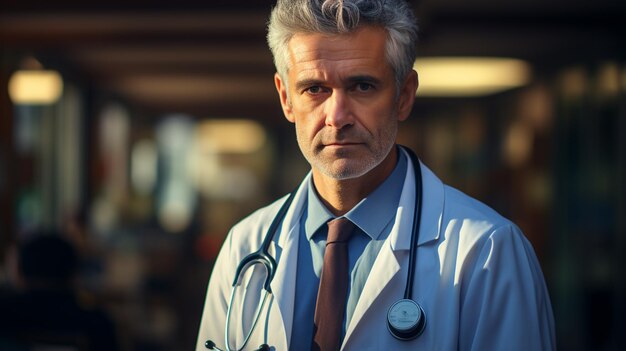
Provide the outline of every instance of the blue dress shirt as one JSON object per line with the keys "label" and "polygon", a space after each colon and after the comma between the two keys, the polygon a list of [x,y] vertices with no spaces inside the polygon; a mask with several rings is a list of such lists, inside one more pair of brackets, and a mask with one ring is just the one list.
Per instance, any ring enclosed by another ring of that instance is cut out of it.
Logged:
{"label": "blue dress shirt", "polygon": [[[392,174],[375,190],[344,215],[356,225],[355,230],[348,244],[348,254],[350,278],[346,311],[346,317],[344,321],[344,335],[368,276],[381,247],[392,229],[407,169],[407,161],[402,152],[398,152],[398,162]],[[311,178],[308,188],[307,204],[300,221],[300,234],[298,250],[295,304],[290,349],[295,350],[309,349],[311,344],[316,301],[322,267],[328,228],[325,224],[335,217],[323,204],[319,198]]]}

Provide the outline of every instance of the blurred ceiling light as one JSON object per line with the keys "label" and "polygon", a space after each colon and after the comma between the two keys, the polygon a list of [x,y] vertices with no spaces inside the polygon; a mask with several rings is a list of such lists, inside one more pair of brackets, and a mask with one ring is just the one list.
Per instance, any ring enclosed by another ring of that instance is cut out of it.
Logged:
{"label": "blurred ceiling light", "polygon": [[57,101],[61,95],[63,90],[63,82],[59,73],[52,70],[37,70],[29,69],[15,72],[11,77],[9,83],[9,94],[14,104],[51,104]]}
{"label": "blurred ceiling light", "polygon": [[527,84],[530,80],[531,72],[529,64],[522,60],[507,58],[475,57],[430,57],[416,60],[414,67],[419,75],[419,87],[416,96],[439,97],[464,97],[485,96]]}
{"label": "blurred ceiling light", "polygon": [[263,146],[266,140],[266,134],[264,128],[257,122],[251,120],[241,119],[214,119],[201,122],[198,126],[198,135],[200,139],[200,144],[208,143],[213,151],[217,153],[237,153],[242,154],[255,152]]}

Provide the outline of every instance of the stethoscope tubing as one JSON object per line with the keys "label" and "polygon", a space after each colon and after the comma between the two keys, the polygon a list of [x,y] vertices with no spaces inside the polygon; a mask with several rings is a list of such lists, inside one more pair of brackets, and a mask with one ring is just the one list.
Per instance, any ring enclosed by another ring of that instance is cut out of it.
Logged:
{"label": "stethoscope tubing", "polygon": [[[238,351],[244,348],[248,342],[258,321],[268,296],[272,293],[271,289],[271,285],[277,266],[276,260],[269,253],[269,249],[272,241],[288,210],[296,195],[297,190],[293,190],[290,194],[277,213],[267,231],[262,244],[258,250],[246,256],[237,267],[232,285],[231,296],[227,311],[225,331],[224,338],[227,351],[231,351],[228,338],[230,329],[230,317],[236,289],[241,283],[243,275],[243,271],[256,264],[262,264],[266,270],[266,278],[263,287],[265,291],[262,301],[257,310],[250,331],[248,332],[240,349],[235,349]],[[399,149],[404,149],[411,159],[414,168],[415,178],[416,193],[409,259],[409,264],[407,276],[407,283],[404,294],[404,299],[412,300],[414,275],[419,235],[419,228],[421,220],[422,205],[422,195],[423,191],[421,169],[419,160],[415,154],[409,149],[402,146],[398,146]],[[419,335],[418,334],[409,338],[398,337],[393,331],[394,336],[402,340],[408,340]]]}
{"label": "stethoscope tubing", "polygon": [[248,342],[254,330],[262,312],[263,308],[271,291],[265,290],[261,304],[258,307],[253,320],[253,324],[251,325],[250,330],[247,334],[245,338],[241,347],[237,349],[231,349],[228,336],[229,336],[230,323],[231,307],[233,303],[236,289],[239,286],[234,286],[231,292],[231,296],[229,302],[229,307],[227,310],[225,332],[224,336],[224,340],[226,348],[226,351],[239,351],[244,349]]}
{"label": "stethoscope tubing", "polygon": [[405,289],[404,298],[407,299],[412,300],[414,276],[414,272],[416,264],[417,249],[419,237],[419,227],[421,223],[423,189],[422,182],[421,166],[418,157],[409,149],[404,149],[410,157],[414,167],[415,179],[416,195],[414,207],[413,226],[412,230],[410,254],[409,255],[409,264],[407,276],[407,284]]}
{"label": "stethoscope tubing", "polygon": [[257,264],[262,264],[265,268],[266,276],[263,288],[265,291],[262,301],[257,310],[250,329],[245,338],[242,346],[237,351],[242,350],[247,344],[251,336],[258,321],[268,296],[271,294],[271,285],[277,266],[276,260],[269,254],[269,250],[272,240],[295,197],[296,191],[293,191],[281,207],[268,229],[261,247],[256,251],[248,255],[241,261],[237,267],[232,285],[232,289],[227,311],[224,337],[226,350],[231,351],[229,340],[230,324],[230,318],[236,289],[241,285],[244,271]]}

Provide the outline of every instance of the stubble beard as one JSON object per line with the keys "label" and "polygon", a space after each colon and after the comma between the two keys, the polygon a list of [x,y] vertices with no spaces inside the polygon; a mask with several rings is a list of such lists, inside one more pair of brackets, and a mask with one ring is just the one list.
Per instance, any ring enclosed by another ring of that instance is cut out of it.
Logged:
{"label": "stubble beard", "polygon": [[[347,150],[338,150],[331,155],[325,154],[324,145],[323,141],[329,134],[322,131],[315,136],[313,140],[309,142],[304,133],[297,128],[297,141],[303,155],[313,169],[317,170],[327,177],[339,180],[346,180],[360,177],[368,173],[381,163],[387,156],[395,144],[397,133],[397,127],[390,126],[384,129],[376,136],[366,135],[358,131],[358,140],[364,142],[363,146],[367,151],[366,155],[357,154]],[[337,139],[348,138],[340,133]]]}

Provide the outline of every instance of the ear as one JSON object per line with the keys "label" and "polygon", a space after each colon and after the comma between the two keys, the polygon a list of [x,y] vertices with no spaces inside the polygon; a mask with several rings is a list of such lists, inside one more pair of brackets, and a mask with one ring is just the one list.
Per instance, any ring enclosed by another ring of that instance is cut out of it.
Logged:
{"label": "ear", "polygon": [[402,121],[406,120],[409,116],[414,102],[417,89],[419,84],[417,71],[412,70],[407,76],[399,92],[398,101],[398,120]]}
{"label": "ear", "polygon": [[274,78],[275,85],[277,90],[285,118],[293,124],[295,120],[290,102],[288,97],[287,86],[278,73],[275,73]]}

